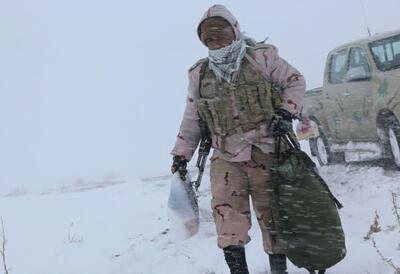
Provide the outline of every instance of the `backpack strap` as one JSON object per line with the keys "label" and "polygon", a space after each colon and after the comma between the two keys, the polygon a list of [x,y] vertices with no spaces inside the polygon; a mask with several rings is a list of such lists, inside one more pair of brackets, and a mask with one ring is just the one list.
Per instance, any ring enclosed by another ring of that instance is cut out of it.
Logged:
{"label": "backpack strap", "polygon": [[264,43],[262,42],[260,42],[255,45],[249,48],[245,55],[245,57],[252,65],[267,81],[271,81],[270,77],[265,73],[265,70],[260,63],[256,61],[255,56],[254,58],[255,54],[254,51],[261,49],[266,49],[275,48],[273,45]]}
{"label": "backpack strap", "polygon": [[208,58],[203,58],[199,60],[189,69],[189,73],[198,67],[201,66],[200,68],[199,75],[199,88],[200,90],[200,85],[202,80],[203,80],[205,73],[205,71],[207,67],[208,62]]}
{"label": "backpack strap", "polygon": [[264,77],[266,77],[266,76],[263,69],[259,63],[247,52],[245,55],[245,57],[259,73]]}
{"label": "backpack strap", "polygon": [[208,65],[208,58],[203,58],[205,59],[202,59],[201,67],[199,73],[199,88],[200,90],[200,86],[201,82],[203,79],[204,78],[206,69]]}
{"label": "backpack strap", "polygon": [[202,66],[202,69],[204,67],[203,64],[208,63],[208,58],[203,58],[199,60],[189,69],[189,73],[190,72],[195,69],[200,65]]}
{"label": "backpack strap", "polygon": [[198,88],[199,92],[199,97],[200,95],[200,89],[201,83],[205,75],[205,73],[208,63],[208,58],[203,58],[199,60],[189,69],[189,73],[195,69],[200,66],[199,77],[199,84]]}

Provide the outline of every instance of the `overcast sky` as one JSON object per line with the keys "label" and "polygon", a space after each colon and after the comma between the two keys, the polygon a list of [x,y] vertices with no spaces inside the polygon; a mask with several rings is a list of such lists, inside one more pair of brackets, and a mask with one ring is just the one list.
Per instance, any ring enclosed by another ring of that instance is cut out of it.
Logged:
{"label": "overcast sky", "polygon": [[79,177],[85,180],[99,180],[112,172],[125,178],[169,172],[170,152],[175,140],[184,106],[187,82],[187,69],[199,59],[206,56],[207,50],[197,39],[196,28],[199,20],[206,9],[213,4],[224,4],[235,14],[245,32],[259,41],[269,36],[269,42],[277,46],[281,55],[304,74],[309,89],[321,85],[325,58],[330,49],[341,44],[367,35],[366,20],[373,33],[386,31],[400,28],[399,16],[400,4],[399,0],[364,0],[366,18],[364,19],[360,0],[248,1],[193,1],[63,0],[0,0],[0,187],[57,185]]}

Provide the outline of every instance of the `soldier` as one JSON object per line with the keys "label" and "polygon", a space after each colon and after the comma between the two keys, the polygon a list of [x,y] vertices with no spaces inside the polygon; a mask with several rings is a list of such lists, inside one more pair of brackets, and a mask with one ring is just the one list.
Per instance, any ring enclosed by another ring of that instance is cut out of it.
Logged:
{"label": "soldier", "polygon": [[[172,173],[179,171],[182,176],[186,174],[186,164],[192,157],[202,136],[199,121],[205,122],[211,135],[213,151],[210,175],[211,179],[212,207],[218,238],[218,246],[222,249],[231,273],[242,274],[248,273],[244,246],[251,240],[248,234],[251,224],[249,197],[251,195],[253,206],[262,234],[264,250],[268,255],[272,274],[286,274],[286,257],[276,238],[266,187],[270,179],[270,165],[274,148],[274,135],[290,132],[292,118],[299,113],[305,90],[305,82],[302,75],[278,55],[276,46],[256,42],[240,33],[239,23],[231,13],[222,5],[214,5],[208,9],[198,25],[197,33],[201,41],[208,49],[208,58],[199,60],[189,71],[189,85],[186,106],[176,143],[172,151],[173,158]],[[270,120],[279,121],[269,128]]]}

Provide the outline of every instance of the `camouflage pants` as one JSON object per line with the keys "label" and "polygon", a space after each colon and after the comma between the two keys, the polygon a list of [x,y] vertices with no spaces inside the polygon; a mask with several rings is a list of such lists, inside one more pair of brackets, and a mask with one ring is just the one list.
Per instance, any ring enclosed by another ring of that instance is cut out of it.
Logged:
{"label": "camouflage pants", "polygon": [[212,206],[214,220],[218,237],[218,246],[222,248],[232,245],[244,245],[250,241],[248,232],[251,227],[251,218],[249,196],[251,196],[253,206],[262,234],[264,251],[268,253],[283,253],[276,239],[276,235],[273,228],[273,224],[269,202],[269,195],[265,188],[270,180],[270,165],[272,155],[263,153],[260,149],[253,147],[252,152],[252,160],[244,162],[229,162],[219,158],[212,161],[211,170]]}

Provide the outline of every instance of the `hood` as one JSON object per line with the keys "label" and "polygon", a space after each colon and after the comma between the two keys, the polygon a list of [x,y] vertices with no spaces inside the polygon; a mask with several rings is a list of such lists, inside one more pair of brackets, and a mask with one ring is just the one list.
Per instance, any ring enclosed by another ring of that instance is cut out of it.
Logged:
{"label": "hood", "polygon": [[200,40],[200,34],[201,36],[200,30],[200,26],[202,22],[209,18],[214,17],[221,17],[228,21],[232,27],[234,31],[237,40],[240,35],[240,28],[239,24],[237,20],[233,15],[225,6],[221,5],[213,5],[206,11],[199,23],[197,29],[197,33]]}

